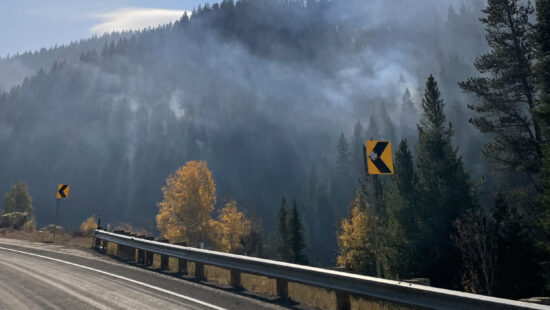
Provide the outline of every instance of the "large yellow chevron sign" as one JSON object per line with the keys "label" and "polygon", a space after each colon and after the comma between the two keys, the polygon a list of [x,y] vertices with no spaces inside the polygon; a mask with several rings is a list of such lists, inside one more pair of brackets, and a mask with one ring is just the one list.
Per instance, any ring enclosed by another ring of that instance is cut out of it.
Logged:
{"label": "large yellow chevron sign", "polygon": [[393,167],[391,147],[391,143],[388,141],[382,141],[370,140],[365,142],[367,169],[369,174],[393,174]]}

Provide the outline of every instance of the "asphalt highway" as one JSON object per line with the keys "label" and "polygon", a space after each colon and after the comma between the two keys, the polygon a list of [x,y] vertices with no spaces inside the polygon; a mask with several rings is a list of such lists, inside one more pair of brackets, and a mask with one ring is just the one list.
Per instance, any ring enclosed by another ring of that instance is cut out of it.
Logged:
{"label": "asphalt highway", "polygon": [[57,245],[6,239],[0,239],[0,309],[173,309],[282,309],[279,306],[246,296],[133,266],[99,255],[90,251],[78,250]]}

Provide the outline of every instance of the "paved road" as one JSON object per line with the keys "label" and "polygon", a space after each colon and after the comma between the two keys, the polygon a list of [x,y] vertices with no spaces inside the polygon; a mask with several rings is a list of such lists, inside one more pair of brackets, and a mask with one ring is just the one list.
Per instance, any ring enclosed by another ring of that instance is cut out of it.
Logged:
{"label": "paved road", "polygon": [[244,296],[124,264],[89,252],[50,244],[32,243],[18,240],[0,239],[0,309],[172,309],[282,309],[277,306]]}

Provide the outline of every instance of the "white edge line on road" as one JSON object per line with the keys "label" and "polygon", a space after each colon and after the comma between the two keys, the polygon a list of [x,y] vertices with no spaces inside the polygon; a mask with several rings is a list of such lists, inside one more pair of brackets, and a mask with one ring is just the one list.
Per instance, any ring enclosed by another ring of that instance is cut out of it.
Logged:
{"label": "white edge line on road", "polygon": [[4,250],[19,253],[37,257],[81,268],[99,273],[136,284],[170,295],[193,302],[194,303],[209,307],[210,308],[218,310],[225,310],[227,309],[190,297],[171,291],[155,286],[139,281],[129,278],[104,271],[86,266],[50,257],[32,253],[8,248],[0,247],[1,250]]}

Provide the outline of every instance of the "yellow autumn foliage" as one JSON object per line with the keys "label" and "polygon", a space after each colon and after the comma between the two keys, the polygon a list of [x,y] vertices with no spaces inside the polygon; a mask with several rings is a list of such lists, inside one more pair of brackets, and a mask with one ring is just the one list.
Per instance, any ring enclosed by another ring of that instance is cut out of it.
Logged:
{"label": "yellow autumn foliage", "polygon": [[91,232],[97,228],[97,221],[96,223],[95,218],[93,215],[91,216],[81,223],[80,227],[80,231],[85,234],[87,234]]}
{"label": "yellow autumn foliage", "polygon": [[215,235],[216,233],[217,246],[220,251],[229,252],[237,252],[242,248],[241,239],[243,237],[250,232],[251,226],[250,220],[245,217],[244,213],[237,210],[237,204],[235,200],[228,201],[223,208],[219,210],[218,221],[213,221],[211,225],[214,227]]}
{"label": "yellow autumn foliage", "polygon": [[159,211],[156,217],[157,226],[163,237],[173,242],[186,242],[192,246],[196,246],[201,242],[211,242],[211,212],[213,211],[216,200],[216,191],[211,171],[209,170],[205,161],[190,161],[170,175],[166,180],[166,185],[162,188],[163,200],[157,204]]}
{"label": "yellow autumn foliage", "polygon": [[372,219],[368,214],[370,206],[362,200],[360,194],[357,194],[352,201],[348,218],[343,219],[341,223],[341,231],[337,238],[339,254],[337,258],[337,265],[345,268],[350,271],[358,273],[364,273],[372,267],[375,263],[374,246],[369,237],[372,223]]}

